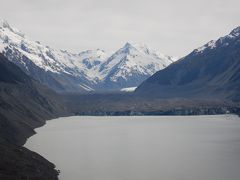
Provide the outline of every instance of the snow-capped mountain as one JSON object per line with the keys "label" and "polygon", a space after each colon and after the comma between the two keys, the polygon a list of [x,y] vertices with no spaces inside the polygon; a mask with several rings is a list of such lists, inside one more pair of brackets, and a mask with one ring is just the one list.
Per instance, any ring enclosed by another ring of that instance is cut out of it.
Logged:
{"label": "snow-capped mountain", "polygon": [[169,56],[166,56],[151,49],[144,45],[132,45],[128,43],[122,48],[117,51],[112,55],[108,55],[105,51],[98,49],[84,51],[80,53],[71,53],[67,51],[53,49],[48,46],[43,45],[39,42],[29,40],[23,33],[16,29],[11,27],[6,21],[2,20],[0,22],[0,51],[11,61],[17,65],[26,73],[42,83],[57,91],[67,92],[102,90],[119,90],[123,88],[137,86],[147,78],[157,71],[164,68],[174,61],[177,60]]}
{"label": "snow-capped mountain", "polygon": [[57,91],[86,91],[93,90],[91,87],[92,85],[97,83],[98,79],[93,76],[96,69],[95,66],[99,65],[98,62],[102,62],[106,57],[104,51],[98,49],[98,50],[87,51],[77,54],[71,53],[66,51],[58,50],[43,45],[39,42],[31,41],[21,32],[9,26],[9,24],[5,21],[0,21],[0,51],[4,53],[7,58],[16,64],[24,71],[31,76],[38,80],[42,83],[48,86]]}
{"label": "snow-capped mountain", "polygon": [[227,35],[218,39],[219,40],[212,40],[210,41],[206,44],[205,45],[198,48],[193,51],[193,55],[194,53],[197,54],[201,54],[207,51],[211,50],[215,50],[216,48],[229,46],[230,43],[238,38],[239,38],[240,34],[240,27],[238,27],[234,29],[230,32],[231,33]]}
{"label": "snow-capped mountain", "polygon": [[104,83],[103,87],[108,88],[119,89],[127,87],[135,87],[137,86],[146,79],[156,72],[166,67],[171,63],[175,61],[174,57],[167,56],[153,50],[146,45],[142,44],[132,45],[130,43],[126,43],[124,46],[107,59],[107,61],[102,64],[100,70],[101,74],[105,75]]}
{"label": "snow-capped mountain", "polygon": [[227,98],[235,100],[240,100],[240,30],[240,26],[233,30],[227,35],[216,40],[212,40],[201,47],[194,50],[188,55],[160,71],[159,71],[145,81],[136,89],[136,93],[149,97],[174,98],[186,97],[199,98],[211,98],[220,99]]}

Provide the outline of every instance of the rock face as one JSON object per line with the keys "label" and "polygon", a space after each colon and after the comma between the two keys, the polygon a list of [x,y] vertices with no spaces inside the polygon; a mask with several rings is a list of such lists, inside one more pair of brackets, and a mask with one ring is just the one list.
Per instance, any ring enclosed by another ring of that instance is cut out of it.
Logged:
{"label": "rock face", "polygon": [[230,34],[215,41],[211,41],[205,45],[195,50],[185,57],[172,64],[163,70],[159,71],[144,82],[136,89],[136,94],[147,96],[165,98],[186,97],[209,98],[226,98],[234,100],[240,100],[240,31],[240,27],[236,27]]}
{"label": "rock face", "polygon": [[105,51],[98,49],[84,51],[80,53],[71,53],[66,51],[58,50],[43,45],[39,42],[31,41],[22,33],[18,30],[12,27],[5,21],[0,21],[0,51],[11,61],[22,69],[25,73],[54,90],[60,92],[76,92],[118,90],[124,88],[137,86],[147,78],[157,71],[164,68],[177,59],[175,58],[164,55],[151,49],[145,45],[132,45],[128,43],[122,48],[121,48],[112,55],[107,54]]}
{"label": "rock face", "polygon": [[59,172],[54,169],[55,168],[54,164],[51,163],[36,153],[33,152],[23,147],[18,146],[11,144],[7,142],[1,142],[0,145],[0,155],[1,159],[0,164],[0,179],[5,180],[18,180],[23,179],[23,180],[27,179],[32,180],[57,180],[58,178],[58,173]]}
{"label": "rock face", "polygon": [[27,138],[35,133],[33,129],[44,124],[46,119],[54,118],[61,114],[66,114],[66,110],[62,103],[58,100],[61,99],[52,91],[33,80],[28,76],[18,67],[5,58],[1,53],[0,56],[0,158],[1,156],[0,165],[0,179],[57,179],[58,172],[54,169],[54,165],[35,153],[34,153],[20,146],[25,143]]}

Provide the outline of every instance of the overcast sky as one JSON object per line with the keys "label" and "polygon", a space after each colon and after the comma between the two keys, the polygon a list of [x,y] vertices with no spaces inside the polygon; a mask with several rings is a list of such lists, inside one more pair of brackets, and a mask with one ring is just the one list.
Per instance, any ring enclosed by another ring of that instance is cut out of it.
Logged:
{"label": "overcast sky", "polygon": [[213,39],[215,39],[228,33],[234,28],[240,25],[240,0],[0,0],[0,18],[7,20],[9,24],[19,29],[33,40],[38,40],[44,44],[56,48],[74,52],[78,52],[88,49],[100,48],[109,51],[114,51],[122,46],[127,42],[134,43],[145,43],[154,49],[156,49],[167,55],[183,56],[198,47]]}

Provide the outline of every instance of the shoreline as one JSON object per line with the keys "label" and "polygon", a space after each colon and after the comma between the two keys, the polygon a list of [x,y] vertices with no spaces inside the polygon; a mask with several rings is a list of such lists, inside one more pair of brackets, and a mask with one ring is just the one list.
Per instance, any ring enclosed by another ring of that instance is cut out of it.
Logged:
{"label": "shoreline", "polygon": [[[51,132],[51,129],[55,127],[56,126],[52,126],[56,123],[58,123],[59,122],[56,121],[60,120],[59,124],[63,124],[66,123],[66,125],[67,125],[68,121],[66,121],[69,119],[62,119],[63,121],[61,122],[62,121],[58,118],[57,119],[51,119],[56,122],[53,122],[53,124],[49,124],[51,125],[46,129],[48,129],[47,131]],[[59,166],[59,162],[61,161],[54,161],[54,157],[53,160],[49,154],[45,154],[43,153],[46,158],[47,156],[47,159],[51,159],[51,161],[57,164],[57,168],[61,170],[63,173],[63,170],[65,170],[61,164]],[[214,115],[212,116],[216,116],[215,119],[218,119],[225,116],[227,117],[229,116],[227,115],[232,116],[232,114],[221,114],[217,115]],[[103,120],[103,123],[109,122],[104,119],[111,116],[105,116],[107,117],[102,116],[100,120],[99,118],[98,124],[102,124],[101,120]],[[70,124],[75,121],[76,122],[78,121],[77,117],[73,117],[71,122],[71,117],[66,117],[69,118],[70,122],[69,120]],[[39,148],[42,145],[40,144],[35,147],[35,151],[38,147],[39,149],[38,153],[45,152],[49,152],[47,151],[41,151],[42,148]],[[67,131],[68,128],[71,129],[71,128],[67,127],[69,126],[58,126],[62,128],[59,128],[65,131]],[[198,116],[195,116],[196,117],[200,120],[202,119],[201,116],[206,116],[204,117],[211,116],[211,115],[200,115],[200,117]],[[86,122],[92,119],[88,119],[83,116],[80,118]],[[119,122],[125,122],[120,120],[122,120],[123,119],[119,118],[113,118]],[[132,120],[135,120],[130,122],[135,122],[137,123],[138,118]],[[153,116],[156,117],[153,119],[157,120],[158,119],[157,116]],[[144,117],[144,116],[139,116],[141,117],[143,117],[139,119],[145,118]],[[163,118],[164,120],[165,123],[167,119]],[[182,121],[175,121],[180,123]],[[185,118],[183,116],[183,118],[185,122]],[[77,130],[77,126],[73,126],[76,128]],[[61,171],[60,173],[60,177],[62,177],[61,175]],[[145,120],[148,121],[147,117]],[[66,145],[68,147],[69,147],[67,143]],[[64,130],[64,127],[67,128]],[[40,131],[39,131],[40,134],[42,132]],[[42,142],[44,143],[44,141],[39,141]],[[164,116],[160,116],[158,117],[162,117]],[[76,132],[75,130],[72,131]],[[234,116],[236,115],[234,114],[233,114]],[[194,117],[194,116],[191,116],[191,117]],[[46,130],[42,131],[45,132],[45,131]],[[30,149],[32,148],[30,147],[29,147]],[[234,117],[237,118],[239,117]],[[91,118],[94,119],[96,118]],[[227,119],[229,118],[224,118]],[[124,117],[126,117],[125,115]],[[131,119],[130,117],[129,119]],[[210,117],[209,119],[211,119]],[[111,120],[110,118],[109,120]],[[51,123],[50,121],[49,123]],[[38,133],[38,131],[36,132]],[[43,137],[45,137],[44,135]],[[61,137],[60,139],[62,139]],[[54,147],[53,149],[55,149]],[[80,130],[81,132],[81,129]],[[75,146],[75,143],[74,144]]]}
{"label": "shoreline", "polygon": [[97,111],[79,112],[74,113],[74,115],[81,116],[180,116],[199,115],[212,115],[231,114],[235,114],[240,116],[240,108],[238,107],[233,107],[235,108],[229,107],[221,107],[219,108],[175,108],[168,110],[145,111],[136,111],[132,110],[122,111],[100,111],[102,110]]}
{"label": "shoreline", "polygon": [[[16,145],[11,143],[5,143],[5,140],[2,144],[2,146],[6,146],[9,151],[10,155],[9,158],[12,158],[13,152],[16,151],[21,152],[19,155],[20,160],[17,160],[17,162],[23,161],[25,159],[22,157],[34,157],[33,159],[29,159],[30,161],[25,163],[35,164],[34,166],[37,170],[38,165],[36,165],[40,162],[45,163],[45,166],[40,167],[43,169],[49,169],[46,171],[51,171],[53,175],[51,179],[55,179],[54,180],[58,179],[60,171],[57,168],[54,164],[50,162],[45,158],[37,153],[32,151],[25,147],[24,146],[29,138],[35,135],[36,133],[35,129],[43,127],[46,123],[48,121],[50,121],[56,118],[66,117],[73,116],[188,116],[211,115],[217,115],[234,114],[240,116],[240,107],[230,108],[230,111],[224,107],[225,108],[205,108],[204,111],[200,108],[185,108],[187,109],[181,108],[176,108],[171,110],[165,111],[153,111],[149,112],[145,111],[141,112],[133,111],[111,111],[105,112],[101,111],[89,112],[80,113],[82,112],[74,113],[61,114],[61,115],[45,119],[43,124],[39,125],[33,129],[33,133],[21,140],[20,145]],[[5,175],[0,173],[0,178],[9,178],[4,176]],[[43,176],[42,179],[46,179]],[[28,165],[24,165],[23,167],[24,167]],[[37,175],[32,176],[36,176],[37,178]],[[23,158],[23,160],[20,159]]]}

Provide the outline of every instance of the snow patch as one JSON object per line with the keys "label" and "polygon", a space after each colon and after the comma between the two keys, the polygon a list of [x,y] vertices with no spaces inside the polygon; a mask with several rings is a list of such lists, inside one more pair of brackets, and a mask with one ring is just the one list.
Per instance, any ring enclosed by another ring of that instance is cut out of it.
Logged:
{"label": "snow patch", "polygon": [[201,53],[206,49],[214,49],[216,46],[216,41],[215,40],[211,40],[211,41],[204,45],[205,46],[200,47],[194,51],[197,53]]}
{"label": "snow patch", "polygon": [[80,84],[78,85],[87,91],[94,91],[94,89],[92,89],[92,88],[88,86],[83,84]]}
{"label": "snow patch", "polygon": [[123,92],[131,92],[136,91],[134,90],[138,87],[127,87],[129,88],[124,88],[120,90]]}

